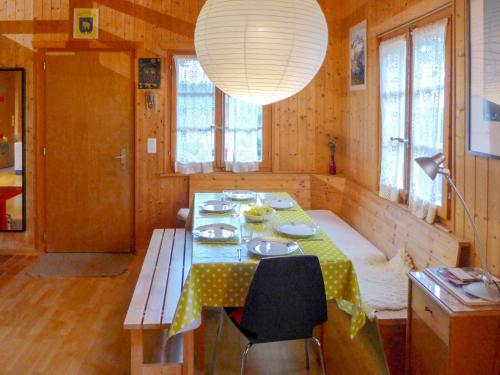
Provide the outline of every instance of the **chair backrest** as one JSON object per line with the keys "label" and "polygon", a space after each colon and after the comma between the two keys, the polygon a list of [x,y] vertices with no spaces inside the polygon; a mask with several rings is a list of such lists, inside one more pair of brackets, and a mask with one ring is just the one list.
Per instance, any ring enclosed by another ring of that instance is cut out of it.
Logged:
{"label": "chair backrest", "polygon": [[293,256],[262,259],[256,270],[249,289],[241,322],[241,327],[253,342],[268,342],[300,339],[312,337],[313,328],[327,320],[327,308],[324,282],[318,257],[305,255],[306,256]]}

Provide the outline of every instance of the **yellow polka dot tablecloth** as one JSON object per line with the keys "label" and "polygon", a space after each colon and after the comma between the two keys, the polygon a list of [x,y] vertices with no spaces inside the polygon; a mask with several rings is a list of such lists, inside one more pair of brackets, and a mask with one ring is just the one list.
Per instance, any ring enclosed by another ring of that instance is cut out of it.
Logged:
{"label": "yellow polka dot tablecloth", "polygon": [[[169,334],[169,338],[176,334],[197,328],[201,323],[202,307],[220,307],[243,306],[252,277],[260,258],[249,254],[244,244],[232,243],[218,243],[212,244],[200,242],[195,239],[193,243],[193,252],[192,265],[185,283]],[[318,256],[323,273],[327,300],[336,300],[342,309],[351,315],[350,333],[353,338],[364,325],[366,317],[362,309],[359,287],[352,263],[330,239],[323,231],[311,239],[297,240],[304,254]],[[312,219],[297,205],[291,210],[278,211],[276,216],[272,221],[262,224],[247,224],[242,213],[248,208],[249,203],[237,204],[235,211],[224,215],[208,215],[200,212],[200,207],[205,201],[222,198],[217,194],[209,193],[195,194],[192,227],[196,228],[202,225],[223,223],[233,225],[244,230],[252,230],[253,238],[266,237],[282,238],[272,230],[277,223],[289,221],[302,221],[314,223]],[[258,198],[265,200],[271,197],[292,198],[286,193],[261,193]],[[241,248],[241,259],[237,250]]]}

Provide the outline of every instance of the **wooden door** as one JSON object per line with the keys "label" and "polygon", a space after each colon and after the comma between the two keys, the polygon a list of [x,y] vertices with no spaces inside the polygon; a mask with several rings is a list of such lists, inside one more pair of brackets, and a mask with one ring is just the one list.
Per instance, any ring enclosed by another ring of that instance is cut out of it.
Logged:
{"label": "wooden door", "polygon": [[46,132],[45,202],[46,212],[45,238],[47,252],[128,252],[132,249],[133,227],[133,164],[134,110],[132,64],[132,54],[127,52],[109,51],[46,52],[45,106]]}

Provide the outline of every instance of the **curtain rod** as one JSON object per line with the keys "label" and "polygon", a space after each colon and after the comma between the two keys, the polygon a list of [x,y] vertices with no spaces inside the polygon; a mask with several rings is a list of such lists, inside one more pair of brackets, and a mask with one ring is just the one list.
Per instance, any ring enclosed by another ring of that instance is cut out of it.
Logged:
{"label": "curtain rod", "polygon": [[453,2],[449,2],[431,11],[430,12],[416,18],[392,28],[377,35],[377,39],[385,36],[401,28],[407,27],[419,21],[439,12],[453,5]]}

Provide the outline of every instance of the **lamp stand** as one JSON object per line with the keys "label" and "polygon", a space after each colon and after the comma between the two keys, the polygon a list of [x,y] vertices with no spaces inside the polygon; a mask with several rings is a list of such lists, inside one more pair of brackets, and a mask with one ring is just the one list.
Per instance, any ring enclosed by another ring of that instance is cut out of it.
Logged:
{"label": "lamp stand", "polygon": [[443,175],[446,179],[456,194],[464,208],[467,217],[471,225],[480,251],[480,255],[483,275],[482,276],[482,282],[474,282],[463,287],[463,290],[472,295],[482,299],[495,302],[500,303],[500,290],[498,286],[491,276],[487,268],[487,255],[471,213],[467,204],[450,177],[449,171],[443,168],[439,173]]}

